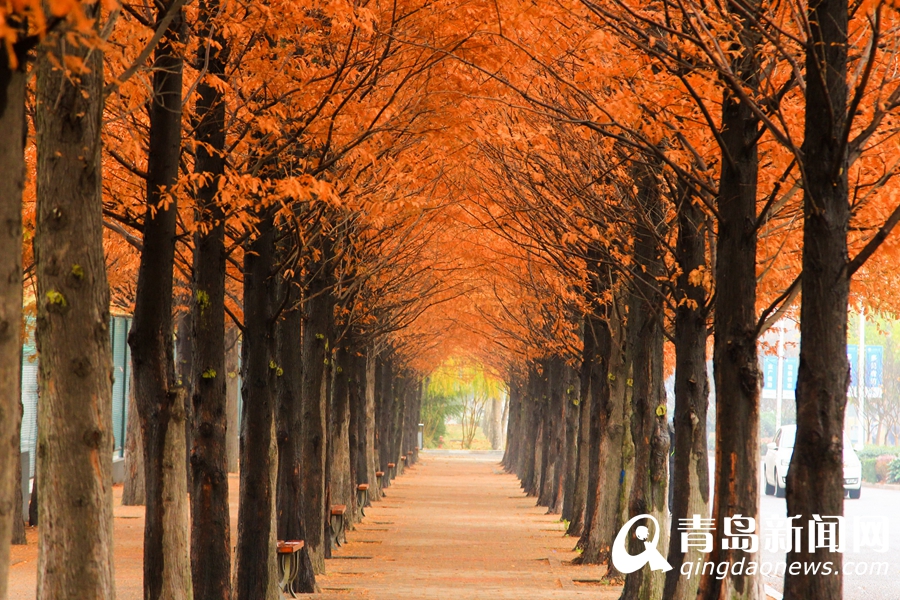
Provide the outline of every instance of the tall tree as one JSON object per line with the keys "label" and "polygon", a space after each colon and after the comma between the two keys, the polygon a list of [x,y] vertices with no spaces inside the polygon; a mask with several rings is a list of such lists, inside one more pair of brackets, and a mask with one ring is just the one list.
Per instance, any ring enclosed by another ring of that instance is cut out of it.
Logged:
{"label": "tall tree", "polygon": [[102,5],[95,3],[81,6],[92,27],[80,34],[68,28],[48,36],[39,49],[36,70],[37,208],[35,247],[37,271],[37,346],[40,355],[37,478],[49,483],[39,498],[38,599],[46,600],[75,596],[89,600],[114,599],[112,543],[112,361],[109,331],[109,294],[103,245],[101,182],[101,129],[103,101],[103,52],[95,43]]}
{"label": "tall tree", "polygon": [[[141,421],[146,509],[143,558],[145,600],[186,599],[192,596],[188,547],[188,518],[184,394],[175,372],[173,338],[173,298],[177,211],[177,200],[169,193],[178,178],[181,152],[182,78],[183,59],[180,54],[182,20],[178,15],[170,23],[155,51],[152,88],[147,169],[147,206],[143,228],[143,240],[132,327],[129,336],[133,368],[135,403]],[[170,2],[160,6],[160,19],[169,11]]]}
{"label": "tall tree", "polygon": [[317,258],[309,261],[303,283],[303,324],[301,336],[301,359],[303,363],[301,386],[303,428],[301,432],[301,459],[303,466],[302,507],[307,546],[315,573],[325,573],[326,484],[325,475],[328,427],[327,416],[328,388],[326,362],[330,360],[333,337],[334,301],[330,293],[331,289],[332,250],[330,240],[322,237],[323,246],[314,253]]}
{"label": "tall tree", "polygon": [[[21,500],[16,497],[16,476],[20,450],[18,445],[21,417],[20,404],[22,300],[22,197],[25,173],[24,145],[26,132],[25,123],[26,66],[24,52],[10,54],[5,43],[0,51],[0,131],[5,132],[0,141],[0,237],[0,441],[0,531],[0,600],[6,600],[10,545],[13,533],[14,504],[21,506]],[[0,18],[10,19],[0,11]]]}
{"label": "tall tree", "polygon": [[194,595],[198,600],[229,600],[231,596],[231,532],[228,495],[227,434],[227,379],[225,355],[225,314],[226,276],[225,215],[220,192],[224,185],[225,165],[225,102],[222,85],[229,50],[218,19],[222,8],[218,0],[201,0],[198,5],[199,13],[197,38],[203,41],[196,59],[198,72],[207,71],[197,86],[198,99],[195,109],[194,137],[197,141],[194,168],[201,181],[195,192],[199,226],[194,238],[193,271],[191,313],[191,334],[194,350],[192,360],[192,436],[191,459],[192,483],[191,506],[191,555]]}
{"label": "tall tree", "polygon": [[[634,257],[638,272],[633,281],[628,317],[628,343],[633,383],[631,429],[634,446],[634,479],[628,503],[628,517],[632,518],[640,514],[649,514],[657,520],[652,527],[654,539],[658,534],[662,548],[667,545],[667,532],[664,528],[667,506],[669,435],[666,423],[666,396],[663,384],[663,346],[664,342],[663,297],[659,287],[663,272],[659,237],[664,226],[663,209],[656,169],[650,166],[636,166],[636,204]],[[650,600],[661,597],[664,581],[663,573],[643,569],[627,574],[622,600]],[[635,537],[629,537],[629,552],[635,555],[640,553],[641,542]]]}
{"label": "tall tree", "polygon": [[[848,192],[848,11],[848,0],[812,0],[808,7],[809,34],[806,43],[806,116],[802,152],[805,160],[803,213],[804,217],[801,285],[803,292],[800,320],[801,344],[796,396],[797,432],[787,480],[787,514],[797,515],[804,530],[803,542],[816,538],[810,531],[813,515],[834,516],[843,515],[843,432],[849,373],[846,349],[850,273],[847,244],[850,216]],[[785,598],[792,600],[807,598],[834,600],[842,598],[842,554],[826,543],[816,547],[791,547],[786,562],[828,561],[835,567],[829,574],[813,575],[785,573]]]}
{"label": "tall tree", "polygon": [[248,241],[244,256],[244,340],[242,348],[243,410],[244,433],[241,450],[240,495],[234,600],[278,600],[281,596],[277,585],[275,501],[276,473],[278,456],[275,432],[275,420],[277,379],[284,369],[276,363],[275,325],[277,301],[277,278],[275,274],[275,234],[274,217],[266,216],[259,220],[257,233]]}
{"label": "tall tree", "polygon": [[683,553],[679,531],[680,519],[689,519],[693,514],[709,515],[710,492],[707,447],[707,417],[709,386],[707,366],[708,310],[707,295],[701,275],[706,264],[706,251],[703,232],[704,214],[697,199],[682,189],[678,200],[678,239],[676,245],[676,257],[679,267],[675,321],[675,348],[676,354],[674,428],[674,467],[671,474],[672,496],[672,513],[668,557],[672,570],[666,573],[664,597],[679,600],[695,599],[699,578],[681,577],[681,565],[687,562],[694,562],[702,557],[697,548]]}
{"label": "tall tree", "polygon": [[[307,540],[303,519],[303,464],[300,451],[301,432],[303,428],[301,392],[302,362],[297,341],[302,335],[302,314],[298,306],[299,296],[297,282],[286,277],[281,283],[289,307],[276,323],[276,346],[278,367],[282,369],[282,374],[278,379],[276,419],[276,431],[278,451],[278,470],[276,496],[277,532],[279,540]],[[295,586],[296,591],[309,593],[316,592],[315,576],[309,556],[309,550],[304,546],[300,551],[300,568]]]}

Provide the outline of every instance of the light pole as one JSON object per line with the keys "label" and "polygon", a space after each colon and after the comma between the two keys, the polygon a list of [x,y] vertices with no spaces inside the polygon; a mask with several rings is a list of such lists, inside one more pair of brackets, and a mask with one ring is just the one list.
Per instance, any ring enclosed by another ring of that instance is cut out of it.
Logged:
{"label": "light pole", "polygon": [[857,376],[858,424],[860,431],[859,442],[859,449],[864,448],[867,438],[867,428],[865,425],[865,391],[866,361],[865,328],[866,320],[864,307],[861,306],[859,313],[859,340],[857,358]]}
{"label": "light pole", "polygon": [[777,355],[776,391],[776,432],[781,427],[782,421],[782,411],[784,391],[783,389],[784,383],[784,376],[783,372],[784,366],[784,353],[785,337],[784,326],[779,331],[779,339]]}

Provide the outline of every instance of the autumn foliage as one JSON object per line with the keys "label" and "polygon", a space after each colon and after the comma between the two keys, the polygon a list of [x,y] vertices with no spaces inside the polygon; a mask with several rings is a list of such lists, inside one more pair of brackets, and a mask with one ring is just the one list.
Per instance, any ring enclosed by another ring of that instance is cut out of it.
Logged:
{"label": "autumn foliage", "polygon": [[[84,152],[85,172],[102,173],[102,246],[113,313],[136,315],[132,348],[151,348],[137,399],[152,494],[165,498],[164,451],[187,451],[196,495],[224,480],[225,330],[241,331],[246,445],[242,483],[242,521],[233,533],[226,519],[210,519],[222,556],[180,537],[178,553],[194,575],[172,585],[215,597],[230,594],[231,538],[237,538],[236,598],[270,593],[271,538],[305,535],[303,576],[311,592],[330,552],[324,512],[330,503],[354,504],[356,486],[414,447],[419,404],[454,368],[501,386],[508,399],[510,443],[503,463],[541,503],[570,521],[586,562],[607,562],[611,527],[627,514],[666,514],[667,482],[675,484],[673,516],[708,510],[719,520],[726,506],[757,514],[757,466],[729,467],[732,457],[758,448],[758,338],[786,316],[835,332],[833,339],[806,337],[805,358],[817,347],[842,366],[848,302],[896,315],[898,192],[899,14],[891,2],[836,2],[564,0],[545,2],[479,0],[103,2],[15,0],[0,6],[0,118],[17,102],[25,145],[0,152],[0,177],[26,176],[1,199],[22,220],[11,243],[23,250],[11,269],[24,274],[22,311],[41,317],[47,304],[35,278],[44,266],[34,252],[41,208],[41,164],[41,82],[19,80],[35,61],[73,87],[89,80],[102,56],[102,94],[83,97],[102,114],[97,165]],[[797,408],[829,415],[798,427],[811,455],[834,452],[819,440],[842,427],[847,384],[803,359]],[[683,584],[675,577],[628,575],[625,598],[695,598],[759,598],[759,578],[740,576]],[[837,499],[835,465],[792,480],[788,500],[798,513],[829,509]],[[716,486],[691,475],[709,468],[705,429],[710,388],[706,357],[713,358],[718,396]],[[821,584],[792,579],[789,597],[838,598],[840,577]],[[162,532],[175,526],[162,513],[148,526],[145,553],[163,559]],[[193,510],[227,511],[227,484]],[[675,414],[668,415],[664,379],[674,374]],[[188,435],[171,447],[171,430],[184,418]],[[211,564],[230,576],[198,583]],[[278,528],[268,533],[270,504],[277,504]],[[276,453],[302,467],[276,470]],[[669,561],[694,561],[672,544]],[[674,471],[659,460],[675,445]],[[603,493],[622,473],[622,494]],[[842,282],[828,301],[828,278]],[[146,598],[162,593],[147,583]]]}

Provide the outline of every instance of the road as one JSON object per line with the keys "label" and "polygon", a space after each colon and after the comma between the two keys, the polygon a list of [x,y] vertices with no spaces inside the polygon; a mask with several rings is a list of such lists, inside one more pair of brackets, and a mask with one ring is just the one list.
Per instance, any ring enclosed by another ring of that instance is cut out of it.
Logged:
{"label": "road", "polygon": [[[887,568],[881,567],[881,574],[844,572],[844,600],[897,600],[900,596],[900,510],[900,490],[881,489],[864,487],[860,499],[856,500],[845,499],[844,506],[845,523],[848,528],[849,547],[844,554],[844,562],[852,571],[858,568],[862,571],[878,563],[888,563]],[[853,533],[852,527],[863,517],[871,523],[873,517],[885,519],[888,530],[888,553],[877,552],[872,549],[854,550],[852,541]],[[781,519],[786,516],[786,504],[785,499],[762,495],[760,509],[761,529],[765,535],[767,521]],[[780,562],[784,560],[784,556],[769,552],[762,548],[762,561]],[[783,577],[767,576],[764,581],[779,591],[783,589]]]}

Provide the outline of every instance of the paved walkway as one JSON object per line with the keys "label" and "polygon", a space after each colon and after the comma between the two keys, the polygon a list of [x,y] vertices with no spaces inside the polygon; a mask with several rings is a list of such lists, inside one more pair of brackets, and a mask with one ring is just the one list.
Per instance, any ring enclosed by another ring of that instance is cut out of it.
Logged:
{"label": "paved walkway", "polygon": [[557,517],[534,505],[534,499],[525,497],[515,477],[501,472],[498,453],[422,454],[421,461],[397,480],[382,501],[366,510],[367,518],[348,534],[348,541],[327,564],[330,574],[320,579],[323,598],[422,599],[486,600],[491,599],[560,599],[589,598],[601,600],[618,598],[621,590],[598,584],[604,569],[572,565],[574,540],[563,536],[564,527]]}
{"label": "paved walkway", "polygon": [[[366,519],[347,535],[348,541],[326,565],[328,574],[317,578],[323,593],[306,597],[333,600],[360,598],[376,600],[496,600],[566,600],[585,597],[594,600],[616,600],[621,589],[598,584],[604,569],[572,565],[574,540],[563,536],[564,525],[524,495],[515,477],[501,472],[499,452],[446,452],[423,453],[420,462],[393,483],[384,499],[366,510]],[[143,527],[143,507],[121,507],[121,487],[115,489],[116,584],[118,600],[141,600],[141,543]],[[36,562],[36,531],[29,530],[29,546],[13,548],[10,600],[32,600],[35,596]],[[233,521],[237,512],[237,476],[231,476]]]}

